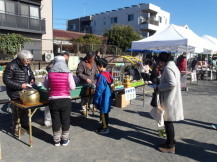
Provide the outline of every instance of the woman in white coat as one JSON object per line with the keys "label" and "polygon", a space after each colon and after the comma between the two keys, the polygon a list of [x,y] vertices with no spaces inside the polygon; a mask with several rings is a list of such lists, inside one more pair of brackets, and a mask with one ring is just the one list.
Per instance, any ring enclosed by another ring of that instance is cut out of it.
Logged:
{"label": "woman in white coat", "polygon": [[160,103],[161,107],[165,109],[164,118],[165,129],[167,137],[167,139],[166,143],[159,146],[158,148],[161,152],[174,153],[175,153],[175,145],[174,141],[175,133],[174,129],[173,122],[177,121],[184,120],[183,109],[180,80],[180,72],[175,64],[171,55],[171,53],[163,52],[161,52],[158,57],[159,64],[163,69],[163,71],[161,75],[160,83],[157,88],[159,92],[160,99]]}

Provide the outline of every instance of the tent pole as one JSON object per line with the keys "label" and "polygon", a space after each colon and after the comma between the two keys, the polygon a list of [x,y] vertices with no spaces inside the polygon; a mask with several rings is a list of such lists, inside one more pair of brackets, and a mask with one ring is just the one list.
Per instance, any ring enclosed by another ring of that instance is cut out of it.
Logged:
{"label": "tent pole", "polygon": [[188,91],[187,84],[187,65],[188,59],[187,61],[188,55],[188,45],[187,43],[186,50],[186,62],[185,75],[186,75],[185,78],[185,91]]}
{"label": "tent pole", "polygon": [[[191,52],[190,52],[190,58],[189,59],[192,60],[192,58],[191,57],[193,57],[191,56]],[[190,73],[193,70],[190,68]],[[192,67],[190,66],[190,67]]]}
{"label": "tent pole", "polygon": [[206,70],[206,83],[207,85],[208,72],[208,53],[207,56],[207,61],[206,65],[207,63]]}

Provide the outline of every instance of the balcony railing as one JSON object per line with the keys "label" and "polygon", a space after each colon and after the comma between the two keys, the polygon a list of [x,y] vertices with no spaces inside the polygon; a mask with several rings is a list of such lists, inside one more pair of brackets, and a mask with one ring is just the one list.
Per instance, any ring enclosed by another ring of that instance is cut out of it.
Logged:
{"label": "balcony railing", "polygon": [[8,14],[4,13],[0,13],[0,29],[10,30],[17,31],[27,32],[34,33],[38,33],[42,34],[46,33],[45,30],[45,19],[40,20],[40,19],[31,18],[22,16]]}
{"label": "balcony railing", "polygon": [[143,20],[142,18],[141,24],[145,24],[145,23],[154,25],[159,26],[159,21],[157,21],[151,18],[144,18]]}

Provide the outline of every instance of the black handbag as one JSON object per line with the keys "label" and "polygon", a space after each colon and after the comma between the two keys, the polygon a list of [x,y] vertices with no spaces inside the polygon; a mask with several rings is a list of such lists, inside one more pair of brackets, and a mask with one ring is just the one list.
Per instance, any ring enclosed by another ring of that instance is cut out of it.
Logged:
{"label": "black handbag", "polygon": [[155,91],[152,95],[152,99],[150,105],[153,107],[157,107],[157,93]]}

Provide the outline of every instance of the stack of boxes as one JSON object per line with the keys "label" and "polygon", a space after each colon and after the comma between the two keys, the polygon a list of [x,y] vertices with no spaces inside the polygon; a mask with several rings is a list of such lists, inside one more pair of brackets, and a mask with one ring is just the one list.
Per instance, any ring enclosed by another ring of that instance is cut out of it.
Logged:
{"label": "stack of boxes", "polygon": [[130,104],[130,100],[126,100],[125,94],[121,93],[116,95],[116,100],[115,98],[116,102],[116,107],[123,108],[129,105]]}

